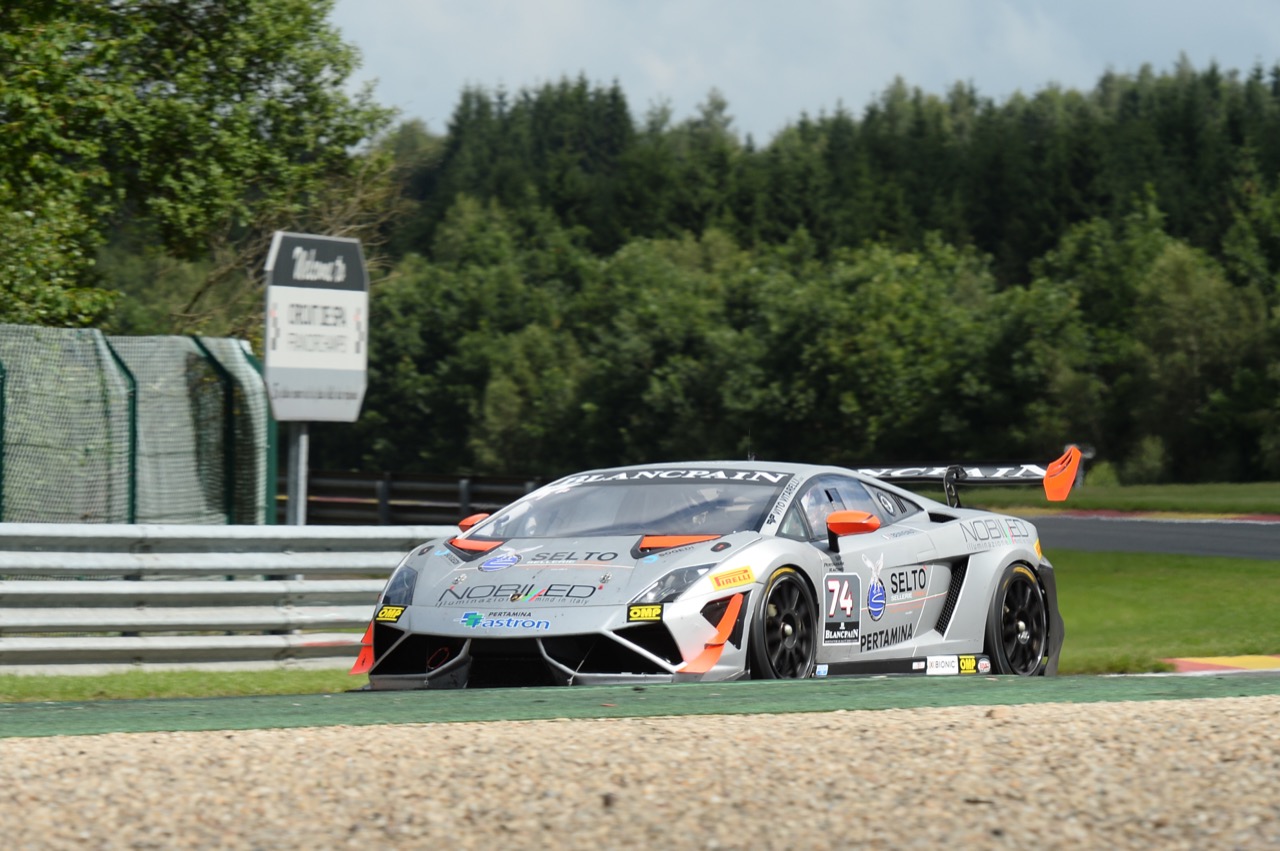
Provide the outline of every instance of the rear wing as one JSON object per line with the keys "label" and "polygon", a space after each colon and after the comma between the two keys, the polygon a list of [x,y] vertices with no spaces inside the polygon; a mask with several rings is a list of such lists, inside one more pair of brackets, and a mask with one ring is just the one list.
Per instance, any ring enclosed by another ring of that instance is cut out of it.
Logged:
{"label": "rear wing", "polygon": [[1073,445],[1060,457],[1044,467],[1031,463],[1003,466],[979,465],[974,466],[956,465],[929,467],[857,468],[856,472],[882,480],[897,483],[941,483],[949,506],[960,507],[957,486],[1027,485],[1039,482],[1044,486],[1046,498],[1050,501],[1065,501],[1074,484],[1082,456],[1081,450]]}

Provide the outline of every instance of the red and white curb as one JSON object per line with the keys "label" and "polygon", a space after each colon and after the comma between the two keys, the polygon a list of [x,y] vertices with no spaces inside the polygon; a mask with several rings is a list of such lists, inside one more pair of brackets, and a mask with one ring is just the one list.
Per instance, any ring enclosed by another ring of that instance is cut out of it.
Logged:
{"label": "red and white curb", "polygon": [[1174,673],[1195,674],[1207,674],[1249,671],[1280,671],[1280,655],[1247,655],[1243,656],[1173,658],[1162,660],[1174,666]]}

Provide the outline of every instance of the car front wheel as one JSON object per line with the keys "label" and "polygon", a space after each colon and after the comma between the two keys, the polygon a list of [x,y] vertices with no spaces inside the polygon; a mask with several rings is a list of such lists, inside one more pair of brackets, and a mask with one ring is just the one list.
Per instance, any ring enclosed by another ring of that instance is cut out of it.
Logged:
{"label": "car front wheel", "polygon": [[817,606],[806,582],[795,568],[784,567],[774,570],[765,586],[764,594],[752,625],[750,645],[753,677],[759,679],[809,678],[814,669],[817,627],[816,622]]}

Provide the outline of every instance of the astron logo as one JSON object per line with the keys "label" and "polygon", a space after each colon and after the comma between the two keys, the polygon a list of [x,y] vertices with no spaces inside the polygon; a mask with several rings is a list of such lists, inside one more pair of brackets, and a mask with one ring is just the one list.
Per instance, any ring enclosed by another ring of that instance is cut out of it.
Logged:
{"label": "astron logo", "polygon": [[521,629],[542,631],[550,628],[550,620],[504,616],[499,612],[497,617],[482,614],[478,612],[466,612],[463,616],[455,621],[471,629]]}

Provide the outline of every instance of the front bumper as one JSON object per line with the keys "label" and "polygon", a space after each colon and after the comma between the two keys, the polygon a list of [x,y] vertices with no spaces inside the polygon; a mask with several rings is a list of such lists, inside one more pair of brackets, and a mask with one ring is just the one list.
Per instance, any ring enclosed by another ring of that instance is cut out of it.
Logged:
{"label": "front bumper", "polygon": [[547,637],[495,638],[466,638],[410,633],[385,625],[374,626],[374,663],[369,673],[370,687],[375,690],[504,686],[543,686],[589,684],[665,683],[702,679],[701,675],[680,674],[684,662],[674,639],[663,623],[640,624],[616,631]]}

